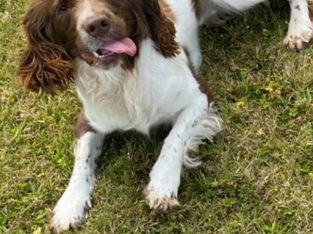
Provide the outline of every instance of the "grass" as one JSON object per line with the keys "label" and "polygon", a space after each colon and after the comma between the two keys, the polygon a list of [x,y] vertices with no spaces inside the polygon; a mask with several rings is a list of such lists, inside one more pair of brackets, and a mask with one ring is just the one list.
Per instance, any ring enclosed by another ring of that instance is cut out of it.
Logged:
{"label": "grass", "polygon": [[[200,155],[203,161],[202,166],[196,170],[185,170],[180,189],[179,199],[182,205],[167,214],[159,214],[148,210],[142,191],[148,180],[148,173],[156,159],[162,143],[161,132],[149,139],[135,133],[116,135],[106,141],[93,202],[94,206],[90,212],[88,222],[74,233],[259,233],[313,233],[313,101],[313,46],[299,53],[291,52],[281,44],[286,32],[288,17],[287,2],[275,4],[274,11],[261,6],[242,19],[232,21],[221,28],[203,29],[201,34],[204,60],[202,68],[202,76],[211,86],[225,124],[225,130],[218,135],[215,142],[202,148]],[[74,126],[80,106],[73,88],[54,97],[25,91],[15,84],[14,79],[19,57],[25,45],[25,41],[19,26],[19,19],[29,1],[0,0],[0,184],[0,233],[49,233],[49,213],[66,187],[73,164]]]}

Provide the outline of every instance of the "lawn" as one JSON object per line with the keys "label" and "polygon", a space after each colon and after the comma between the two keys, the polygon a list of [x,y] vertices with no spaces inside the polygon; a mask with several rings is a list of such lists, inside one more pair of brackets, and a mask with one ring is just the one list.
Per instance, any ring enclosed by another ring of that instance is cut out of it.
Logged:
{"label": "lawn", "polygon": [[[197,169],[185,170],[179,193],[180,206],[166,214],[150,212],[142,192],[148,181],[148,174],[160,151],[164,132],[158,130],[150,139],[133,132],[120,135],[115,134],[106,140],[98,176],[98,183],[93,196],[93,205],[87,223],[74,233],[230,233],[313,233],[313,46],[297,54],[281,45],[286,32],[289,15],[287,2],[281,2],[273,7],[272,11],[265,7],[259,7],[243,18],[239,18],[219,28],[202,28],[202,44],[204,60],[201,77],[209,83],[225,123],[224,130],[215,139],[215,143],[202,147],[200,154],[203,164]],[[30,0],[0,0],[0,184],[0,233],[49,233],[49,217],[51,210],[65,189],[71,173],[73,162],[74,128],[80,106],[73,88],[54,97],[39,93],[31,93],[20,88],[14,81],[18,62],[26,42],[19,24],[20,17],[24,12]]]}

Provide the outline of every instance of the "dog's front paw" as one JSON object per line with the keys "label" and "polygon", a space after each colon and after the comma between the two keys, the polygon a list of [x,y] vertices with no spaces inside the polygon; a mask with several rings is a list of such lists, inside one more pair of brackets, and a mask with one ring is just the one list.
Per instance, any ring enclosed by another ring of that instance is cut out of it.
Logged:
{"label": "dog's front paw", "polygon": [[298,51],[304,48],[305,45],[310,42],[313,37],[313,24],[309,21],[305,23],[303,23],[297,24],[293,23],[289,25],[288,33],[285,39],[284,40],[284,44],[288,46],[291,49]]}
{"label": "dog's front paw", "polygon": [[78,191],[73,191],[67,190],[63,195],[53,210],[53,213],[51,221],[51,226],[57,233],[74,228],[83,223],[84,223],[87,217],[87,213],[91,206],[90,196],[86,194],[82,194]]}
{"label": "dog's front paw", "polygon": [[179,205],[179,203],[177,199],[177,189],[172,189],[168,186],[166,184],[162,186],[163,185],[159,186],[158,185],[154,186],[153,183],[150,182],[145,189],[144,192],[149,204],[150,209],[159,210],[165,212],[169,210],[171,208],[175,206]]}

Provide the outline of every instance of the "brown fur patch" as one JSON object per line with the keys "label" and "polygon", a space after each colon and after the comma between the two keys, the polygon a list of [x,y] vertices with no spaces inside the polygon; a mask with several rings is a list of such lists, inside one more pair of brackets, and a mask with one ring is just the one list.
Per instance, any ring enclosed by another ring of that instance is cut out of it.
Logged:
{"label": "brown fur patch", "polygon": [[67,88],[69,84],[74,80],[74,67],[72,63],[72,59],[65,49],[63,45],[54,42],[59,40],[52,37],[58,34],[52,33],[52,26],[50,23],[47,8],[52,4],[48,1],[35,0],[26,15],[24,17],[22,21],[29,43],[28,47],[22,56],[18,71],[18,77],[17,79],[18,83],[30,90],[37,91],[41,89],[49,93],[53,93],[56,88],[62,90]]}
{"label": "brown fur patch", "polygon": [[197,18],[199,19],[201,12],[199,0],[192,0],[191,3],[192,1],[192,5],[195,12]]}
{"label": "brown fur patch", "polygon": [[81,112],[79,115],[79,116],[76,127],[76,137],[79,138],[85,134],[87,132],[96,132],[89,124],[89,122],[84,113],[85,112]]}
{"label": "brown fur patch", "polygon": [[313,23],[313,0],[307,0],[308,4],[310,18]]}
{"label": "brown fur patch", "polygon": [[207,96],[208,100],[208,103],[212,103],[210,102],[214,101],[214,96],[213,96],[208,84],[205,80],[201,79],[200,75],[196,72],[196,70],[192,64],[190,57],[190,53],[185,47],[184,50],[188,58],[189,62],[189,67],[194,77],[198,83],[201,91],[203,93]]}
{"label": "brown fur patch", "polygon": [[50,43],[46,43],[35,46],[30,45],[24,54],[23,54],[18,72],[18,83],[23,86],[33,91],[37,91],[40,89],[48,93],[54,93],[55,89],[63,90],[67,88],[74,79],[74,68],[70,57],[59,47],[54,44]]}
{"label": "brown fur patch", "polygon": [[157,50],[165,57],[172,57],[179,53],[179,46],[176,40],[176,30],[174,24],[171,19],[167,17],[166,12],[163,12],[161,8],[158,0],[150,0],[145,2],[142,6],[150,29],[150,35],[151,39],[155,42]]}

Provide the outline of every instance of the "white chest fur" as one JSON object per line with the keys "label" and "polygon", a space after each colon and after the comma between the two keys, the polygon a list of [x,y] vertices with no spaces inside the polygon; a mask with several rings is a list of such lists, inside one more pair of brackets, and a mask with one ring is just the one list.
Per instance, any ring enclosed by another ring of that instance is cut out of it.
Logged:
{"label": "white chest fur", "polygon": [[131,72],[123,69],[119,66],[106,70],[93,68],[81,61],[77,61],[78,75],[76,82],[79,96],[84,106],[84,111],[92,126],[102,132],[109,132],[118,129],[122,130],[135,129],[144,133],[148,133],[149,128],[153,125],[166,121],[173,121],[181,110],[190,103],[191,100],[200,93],[198,86],[188,66],[188,61],[186,56],[183,52],[173,58],[165,58],[154,49],[152,41],[149,39],[142,42],[140,49],[140,56],[136,62],[135,67]]}

